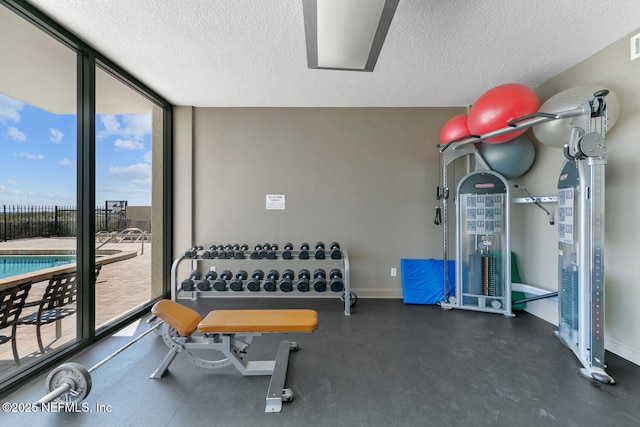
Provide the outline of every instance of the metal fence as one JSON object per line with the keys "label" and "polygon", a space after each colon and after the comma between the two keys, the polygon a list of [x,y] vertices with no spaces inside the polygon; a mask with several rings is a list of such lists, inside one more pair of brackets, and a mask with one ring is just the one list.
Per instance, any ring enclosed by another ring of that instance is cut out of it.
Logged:
{"label": "metal fence", "polygon": [[[77,237],[77,210],[75,206],[37,206],[3,205],[0,214],[0,241],[41,237]],[[117,231],[121,229],[126,217],[126,210],[111,210],[101,206],[95,208],[96,231]]]}

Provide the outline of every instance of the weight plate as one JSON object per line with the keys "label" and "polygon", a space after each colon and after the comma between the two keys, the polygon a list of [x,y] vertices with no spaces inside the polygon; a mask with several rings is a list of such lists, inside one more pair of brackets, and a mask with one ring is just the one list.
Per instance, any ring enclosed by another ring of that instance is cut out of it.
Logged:
{"label": "weight plate", "polygon": [[69,385],[70,389],[55,399],[55,401],[62,402],[82,402],[90,392],[92,383],[90,373],[83,365],[76,363],[70,362],[61,365],[54,369],[48,376],[46,380],[46,391],[49,393],[66,384]]}

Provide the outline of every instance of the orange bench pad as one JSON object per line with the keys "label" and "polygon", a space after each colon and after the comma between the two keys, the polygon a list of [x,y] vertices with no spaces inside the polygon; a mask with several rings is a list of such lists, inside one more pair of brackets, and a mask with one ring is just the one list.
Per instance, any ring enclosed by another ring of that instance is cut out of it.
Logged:
{"label": "orange bench pad", "polygon": [[182,336],[189,336],[195,331],[198,325],[202,320],[202,316],[195,311],[171,300],[166,299],[157,302],[152,308],[151,312],[160,319],[172,327]]}
{"label": "orange bench pad", "polygon": [[200,333],[263,333],[312,332],[316,330],[318,324],[317,311],[305,309],[286,309],[284,310],[218,310],[212,311],[199,323],[197,328]]}

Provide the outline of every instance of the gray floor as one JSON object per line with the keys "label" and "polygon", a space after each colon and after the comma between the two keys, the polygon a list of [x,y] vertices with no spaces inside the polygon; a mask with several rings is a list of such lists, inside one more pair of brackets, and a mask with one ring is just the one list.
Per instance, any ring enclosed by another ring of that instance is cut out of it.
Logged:
{"label": "gray floor", "polygon": [[[295,401],[285,404],[281,413],[264,413],[269,377],[242,377],[233,367],[211,370],[195,367],[179,356],[170,368],[170,374],[159,380],[148,379],[148,375],[159,365],[167,349],[160,337],[150,334],[93,373],[93,390],[84,402],[92,412],[85,413],[1,414],[2,424],[26,425],[161,426],[545,426],[640,426],[640,367],[607,352],[608,373],[616,379],[616,385],[604,385],[585,379],[578,374],[579,362],[553,335],[553,326],[527,313],[520,313],[513,320],[497,315],[454,310],[446,311],[434,306],[410,306],[396,300],[359,299],[352,317],[343,316],[338,299],[247,299],[202,300],[194,307],[203,313],[213,308],[265,308],[308,307],[319,311],[320,327],[314,334],[292,334],[287,337],[298,342],[301,349],[291,355],[286,385],[295,392]],[[129,337],[110,337],[73,359],[89,367],[127,342]],[[250,350],[251,358],[272,358],[283,335],[264,335],[255,340]],[[43,376],[1,400],[12,402],[33,402],[43,394],[44,380]],[[97,412],[98,405],[109,405],[109,412]],[[147,329],[143,322],[137,332]]]}

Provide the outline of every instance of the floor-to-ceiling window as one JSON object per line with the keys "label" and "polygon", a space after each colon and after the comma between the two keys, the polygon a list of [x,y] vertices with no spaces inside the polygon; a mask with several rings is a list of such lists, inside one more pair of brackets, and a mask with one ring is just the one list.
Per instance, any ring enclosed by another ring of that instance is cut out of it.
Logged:
{"label": "floor-to-ceiling window", "polygon": [[[44,297],[49,281],[35,278],[42,272],[66,262],[75,263],[73,256],[77,243],[77,177],[76,173],[77,157],[77,101],[76,52],[51,37],[5,7],[0,8],[0,292],[31,281],[25,308],[18,315],[19,321],[14,338],[17,346],[17,361],[13,354],[11,341],[0,346],[0,380],[77,340],[78,335],[75,313],[54,323],[40,326],[44,355],[40,350],[37,340],[37,324],[28,321],[37,312],[38,306],[28,306]],[[12,336],[12,327],[8,325],[0,330],[0,335]],[[6,296],[3,303],[8,304],[11,300]]]}
{"label": "floor-to-ceiling window", "polygon": [[[22,306],[13,335],[13,324],[0,325],[0,392],[53,360],[90,343],[95,337],[113,330],[117,324],[137,315],[167,291],[169,252],[162,244],[162,236],[171,230],[168,218],[170,170],[169,161],[171,106],[98,53],[24,1],[0,0],[0,296],[0,311],[12,297]],[[37,329],[28,319],[38,311],[37,302],[57,278],[75,274],[69,286],[78,297],[64,308],[71,313],[58,321],[41,325],[39,341]],[[9,293],[25,283],[29,283],[26,302]]]}
{"label": "floor-to-ceiling window", "polygon": [[101,66],[96,66],[96,186],[95,191],[97,228],[105,232],[99,232],[98,245],[99,251],[110,250],[134,252],[136,256],[127,260],[127,268],[121,268],[120,263],[109,264],[102,267],[96,288],[96,327],[100,328],[152,299],[159,297],[162,292],[162,286],[153,286],[152,258],[153,253],[162,249],[162,242],[157,237],[156,229],[162,225],[155,218],[161,214],[160,200],[153,201],[153,189],[162,190],[161,171],[155,163],[162,160],[163,122],[163,110],[154,103],[129,87]]}

